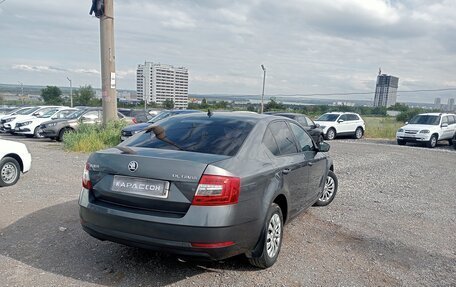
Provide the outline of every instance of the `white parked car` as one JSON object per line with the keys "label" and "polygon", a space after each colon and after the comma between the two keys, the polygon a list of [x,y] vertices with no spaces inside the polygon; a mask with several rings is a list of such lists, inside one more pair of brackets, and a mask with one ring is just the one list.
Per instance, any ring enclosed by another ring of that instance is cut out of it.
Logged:
{"label": "white parked car", "polygon": [[325,139],[329,140],[333,140],[336,136],[349,135],[353,135],[356,139],[360,139],[364,135],[365,129],[365,123],[359,114],[346,112],[333,112],[329,113],[326,113],[321,116],[314,122],[319,125],[323,132]]}
{"label": "white parked car", "polygon": [[73,108],[60,107],[56,107],[58,108],[53,108],[49,110],[44,114],[33,117],[19,121],[16,123],[14,132],[17,134],[24,135],[28,137],[40,137],[40,125],[45,122],[52,120],[64,119],[70,114],[78,110]]}
{"label": "white parked car", "polygon": [[19,111],[15,114],[7,117],[3,117],[0,121],[0,128],[3,132],[7,132],[14,133],[15,126],[18,121],[21,121],[27,119],[31,117],[35,117],[39,115],[41,115],[47,112],[51,109],[59,107],[60,106],[36,106],[38,107],[33,107],[30,109]]}
{"label": "white parked car", "polygon": [[33,108],[34,107],[20,107],[22,108],[18,108],[10,111],[4,114],[1,114],[0,116],[0,120],[4,118],[6,118],[14,115],[18,113],[19,112],[25,112],[25,110],[29,110]]}
{"label": "white parked car", "polygon": [[28,172],[31,166],[31,156],[24,144],[12,141],[9,141],[0,139],[0,187],[9,186],[13,185],[19,180],[21,171],[23,173]]}
{"label": "white parked car", "polygon": [[456,114],[442,113],[423,113],[425,114],[420,114],[414,117],[396,132],[397,143],[400,145],[404,145],[408,142],[417,142],[426,144],[427,147],[432,148],[436,146],[438,141],[444,140],[448,140],[450,145],[451,145],[456,132]]}

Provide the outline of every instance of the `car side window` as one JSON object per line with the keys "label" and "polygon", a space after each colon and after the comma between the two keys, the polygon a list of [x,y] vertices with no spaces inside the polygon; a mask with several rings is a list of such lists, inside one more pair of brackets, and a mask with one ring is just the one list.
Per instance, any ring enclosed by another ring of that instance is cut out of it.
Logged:
{"label": "car side window", "polygon": [[83,116],[83,117],[91,119],[95,119],[99,118],[99,112],[97,111],[90,111],[86,113]]}
{"label": "car side window", "polygon": [[448,124],[449,123],[448,118],[448,116],[444,116],[442,119],[442,123],[440,124]]}
{"label": "car side window", "polygon": [[268,126],[265,132],[263,139],[263,144],[270,150],[273,155],[277,156],[280,154],[278,146],[276,141],[273,136],[271,131]]}
{"label": "car side window", "polygon": [[349,114],[348,116],[348,120],[352,121],[356,121],[360,119],[359,118],[357,115],[353,114]]}
{"label": "car side window", "polygon": [[315,126],[315,124],[310,118],[306,117],[305,117],[307,122],[309,126]]}
{"label": "car side window", "polygon": [[339,119],[340,122],[340,120],[347,121],[348,121],[348,117],[345,113],[344,115],[341,115]]}
{"label": "car side window", "polygon": [[308,134],[300,127],[293,123],[290,123],[290,126],[300,146],[302,152],[309,151],[313,150],[314,146],[312,140]]}
{"label": "car side window", "polygon": [[450,115],[448,116],[449,120],[449,125],[455,124],[456,122],[456,117],[452,115]]}
{"label": "car side window", "polygon": [[298,152],[297,146],[294,140],[294,138],[290,130],[287,125],[284,121],[280,121],[278,122],[274,122],[270,124],[270,128],[274,138],[275,139],[278,146],[280,155],[284,155],[296,153]]}
{"label": "car side window", "polygon": [[303,116],[298,116],[296,120],[302,125],[306,127],[310,125],[309,122],[307,122],[306,118]]}

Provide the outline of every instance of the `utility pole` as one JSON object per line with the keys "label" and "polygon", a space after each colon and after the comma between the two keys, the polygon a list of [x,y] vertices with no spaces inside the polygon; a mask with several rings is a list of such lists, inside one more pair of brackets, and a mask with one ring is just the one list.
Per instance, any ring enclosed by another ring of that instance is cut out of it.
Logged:
{"label": "utility pole", "polygon": [[117,112],[116,84],[115,61],[114,36],[114,7],[113,0],[104,0],[104,12],[100,19],[100,37],[101,59],[102,94],[103,118],[103,124],[105,125],[109,122],[118,119]]}
{"label": "utility pole", "polygon": [[260,113],[262,114],[264,110],[264,99],[265,83],[266,73],[266,69],[262,63],[261,67],[263,71],[263,84],[262,89],[261,102],[261,106]]}
{"label": "utility pole", "polygon": [[21,86],[21,94],[20,98],[23,105],[24,103],[24,95],[23,86],[23,82],[18,81],[18,82]]}
{"label": "utility pole", "polygon": [[73,100],[72,85],[72,81],[68,76],[67,78],[70,84],[70,105],[72,109],[73,107]]}

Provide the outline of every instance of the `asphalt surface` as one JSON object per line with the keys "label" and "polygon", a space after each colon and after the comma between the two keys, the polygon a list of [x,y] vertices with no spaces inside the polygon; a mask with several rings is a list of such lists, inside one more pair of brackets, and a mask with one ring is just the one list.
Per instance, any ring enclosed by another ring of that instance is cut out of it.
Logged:
{"label": "asphalt surface", "polygon": [[[437,149],[409,146],[405,147],[368,141],[340,140],[332,141],[330,153],[334,160],[340,186],[338,195],[330,206],[322,208],[312,208],[286,225],[282,249],[277,263],[271,269],[259,270],[254,268],[241,256],[219,262],[182,262],[175,257],[97,240],[84,233],[79,225],[77,201],[81,183],[82,168],[89,155],[65,152],[59,143],[40,140],[18,138],[28,146],[33,158],[31,171],[23,176],[16,186],[0,189],[0,286],[275,286],[456,286],[456,178],[455,174],[456,152],[443,144]],[[0,136],[5,139],[18,139],[8,136]]]}

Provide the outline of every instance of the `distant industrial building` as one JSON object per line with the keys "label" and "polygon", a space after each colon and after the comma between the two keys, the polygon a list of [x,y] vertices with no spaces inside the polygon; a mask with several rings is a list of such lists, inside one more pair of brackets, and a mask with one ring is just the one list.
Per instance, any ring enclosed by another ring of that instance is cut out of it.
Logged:
{"label": "distant industrial building", "polygon": [[377,77],[376,87],[374,101],[374,107],[389,107],[396,104],[398,84],[400,78],[389,75],[379,73]]}
{"label": "distant industrial building", "polygon": [[441,109],[441,98],[437,97],[436,99],[435,97],[434,104],[434,108],[439,109]]}
{"label": "distant industrial building", "polygon": [[455,100],[454,98],[450,98],[448,99],[448,103],[447,107],[448,111],[454,111],[455,107]]}
{"label": "distant industrial building", "polygon": [[142,101],[144,100],[148,103],[156,103],[161,104],[167,100],[173,100],[175,108],[187,108],[188,104],[188,69],[184,67],[174,67],[170,65],[158,64],[150,62],[146,62],[137,66],[137,99]]}

